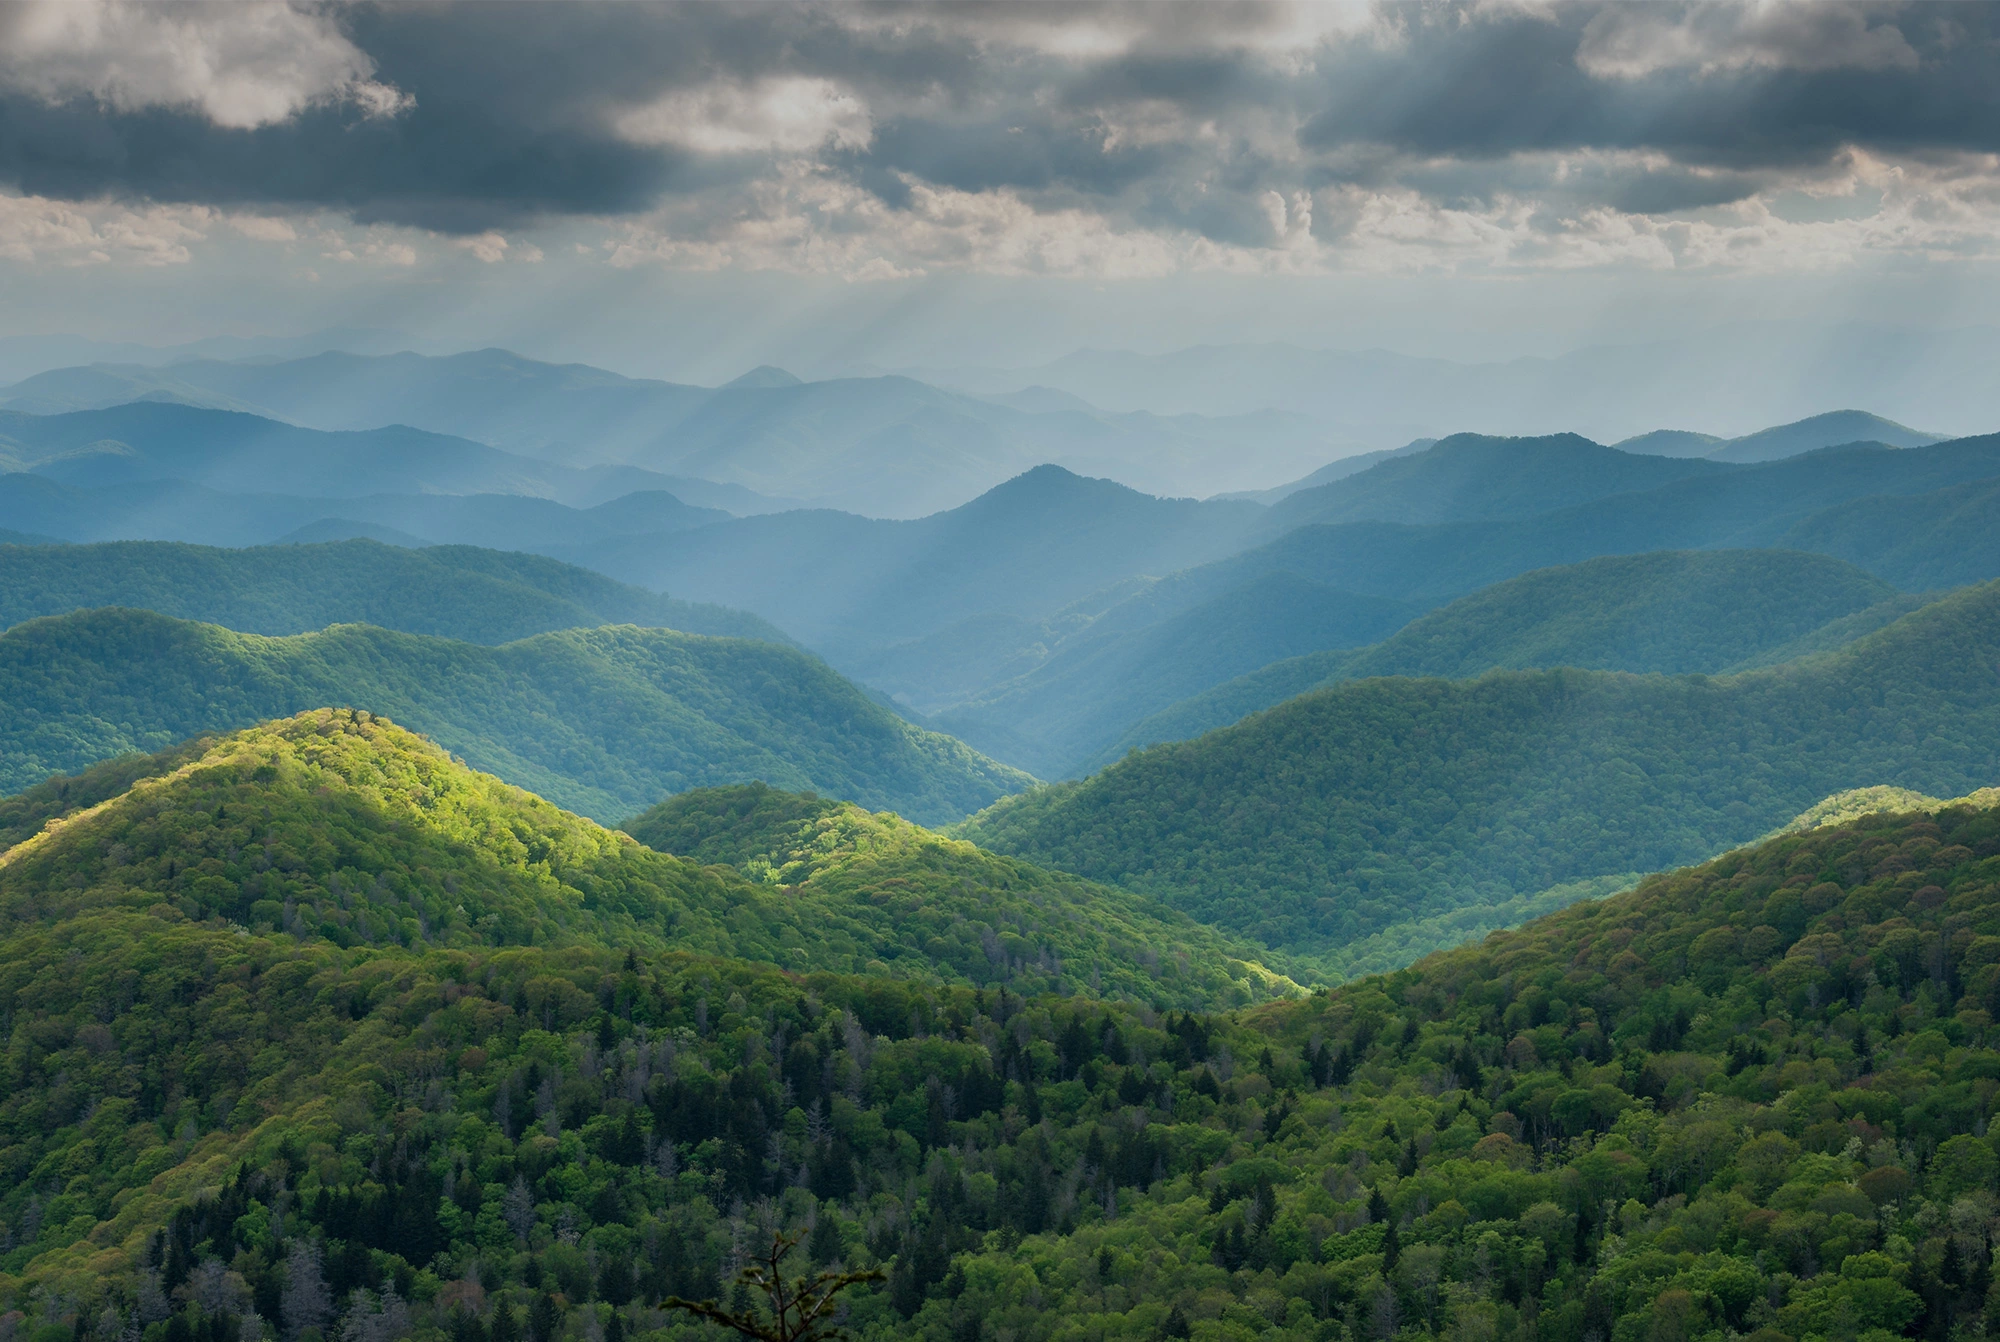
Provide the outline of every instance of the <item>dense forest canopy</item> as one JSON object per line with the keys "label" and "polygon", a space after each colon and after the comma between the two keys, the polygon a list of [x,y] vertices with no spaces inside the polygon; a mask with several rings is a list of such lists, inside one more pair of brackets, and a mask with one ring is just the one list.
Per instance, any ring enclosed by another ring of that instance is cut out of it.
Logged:
{"label": "dense forest canopy", "polygon": [[[646,948],[340,940],[241,925],[202,907],[205,875],[166,874],[135,828],[138,789],[9,852],[0,871],[8,912],[0,991],[9,1031],[0,1098],[1,1286],[22,1327],[91,1339],[425,1335],[452,1339],[714,1337],[660,1300],[729,1294],[733,1269],[776,1228],[801,1233],[803,1259],[885,1271],[849,1296],[845,1323],[864,1338],[1479,1338],[1502,1342],[1975,1337],[1986,1316],[2000,1160],[1986,1125],[2000,1089],[2000,811],[1972,804],[1857,818],[1778,838],[1380,978],[1223,1017],[1155,1004],[781,969]],[[713,814],[722,856],[751,856],[758,824],[817,824],[825,805],[738,790],[656,821],[697,849]],[[188,791],[149,822],[169,834],[198,814],[285,809],[294,761],[281,755],[276,777]],[[252,755],[281,739],[358,767],[380,725],[331,713],[239,738]],[[390,769],[373,785],[423,812],[425,788]],[[521,842],[502,822],[483,831],[487,852]],[[219,766],[182,765],[160,797]],[[49,879],[60,862],[81,862],[82,881]]]}
{"label": "dense forest canopy", "polygon": [[[1539,570],[1497,583],[1410,620],[1378,643],[1351,649],[1332,639],[1301,655],[1245,659],[1256,668],[1231,679],[1211,678],[1207,687],[1155,712],[1129,713],[1122,733],[1109,748],[1080,754],[1091,770],[1115,762],[1133,748],[1196,736],[1330,683],[1384,675],[1470,677],[1498,669],[1568,667],[1662,674],[1717,674],[1841,646],[1922,604],[1841,560],[1793,551],[1723,549],[1604,557]],[[1136,697],[1115,685],[1097,692],[1117,703]],[[1237,601],[1257,595],[1250,587],[1218,599]]]}
{"label": "dense forest canopy", "polygon": [[1086,780],[1010,797],[960,828],[964,838],[1044,864],[1153,892],[1200,918],[1303,957],[1336,950],[1400,924],[1521,898],[1581,880],[1661,869],[1756,838],[1833,791],[1886,783],[1951,796],[1991,782],[2000,729],[1994,692],[2000,659],[2000,584],[1986,584],[1929,604],[1841,651],[1740,677],[1646,677],[1572,670],[1496,673],[1470,681],[1386,678],[1339,683],[1190,742],[1152,747]]}
{"label": "dense forest canopy", "polygon": [[495,648],[353,624],[288,638],[265,638],[135,610],[105,609],[30,621],[0,635],[0,699],[14,710],[0,726],[0,787],[17,788],[127,752],[159,750],[196,733],[231,730],[329,703],[362,705],[420,729],[476,765],[605,822],[616,821],[676,790],[755,779],[842,795],[930,822],[951,820],[1027,783],[1026,776],[986,758],[951,738],[915,727],[808,653],[770,643],[629,626],[558,630]]}
{"label": "dense forest canopy", "polygon": [[628,623],[702,634],[789,641],[771,625],[744,612],[677,601],[543,556],[464,546],[433,546],[414,551],[363,539],[326,544],[266,546],[236,549],[147,541],[32,547],[0,545],[0,629],[37,617],[108,605],[135,608],[220,625],[238,632],[277,635],[312,632],[333,624],[353,623],[493,645],[557,629]]}
{"label": "dense forest canopy", "polygon": [[[166,894],[182,915],[354,946],[613,945],[705,952],[785,966],[1050,991],[1133,992],[1182,1005],[1223,1005],[1296,989],[1241,958],[1252,953],[1146,898],[987,854],[896,819],[844,805],[805,835],[773,832],[760,847],[780,860],[743,863],[743,873],[659,852],[465,766],[388,721],[354,709],[321,711],[51,781],[0,804],[0,839],[13,843],[0,867],[0,908],[19,916],[64,917],[119,903],[152,909]],[[696,805],[732,792],[692,794]]]}

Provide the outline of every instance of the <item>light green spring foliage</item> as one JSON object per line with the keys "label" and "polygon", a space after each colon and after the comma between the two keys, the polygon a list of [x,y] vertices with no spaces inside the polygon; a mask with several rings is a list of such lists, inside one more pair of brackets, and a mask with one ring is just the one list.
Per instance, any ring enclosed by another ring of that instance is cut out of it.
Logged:
{"label": "light green spring foliage", "polygon": [[395,717],[474,763],[573,810],[610,822],[686,788],[757,778],[842,796],[936,822],[955,819],[1030,781],[947,736],[913,727],[811,654],[765,642],[626,626],[559,630],[494,648],[352,624],[294,637],[264,638],[141,611],[106,609],[26,622],[0,636],[0,700],[13,710],[0,725],[0,787],[21,788],[125,752],[152,752],[199,733],[232,730],[330,703],[351,704]]}
{"label": "light green spring foliage", "polygon": [[1402,1336],[1528,1342],[1981,1338],[2000,1303],[1990,1283],[2000,1158],[1988,1129],[2000,1096],[2000,811],[1951,805],[1791,834],[1381,977],[1219,1018],[872,977],[798,976],[738,962],[593,948],[345,948],[119,902],[10,924],[0,956],[8,1035],[0,1063],[0,1210],[15,1245],[0,1258],[0,1304],[93,1339],[137,1326],[153,1342],[262,1326],[364,1336],[389,1309],[424,1339],[640,1337],[685,1342],[714,1336],[653,1306],[663,1294],[716,1294],[737,1249],[775,1227],[810,1228],[808,1255],[887,1270],[883,1285],[856,1293],[849,1322],[862,1339],[1248,1339],[1335,1342]]}
{"label": "light green spring foliage", "polygon": [[1260,951],[1167,909],[1152,899],[983,851],[887,814],[753,785],[681,793],[623,826],[652,847],[732,867],[752,881],[851,910],[854,917],[874,922],[884,947],[917,946],[958,980],[1033,994],[1084,981],[1092,993],[1155,1002],[1244,1002],[1302,991],[1296,984],[1259,963]]}
{"label": "light green spring foliage", "polygon": [[1182,1006],[1250,1002],[1296,988],[1230,956],[1234,945],[1137,895],[1097,888],[933,836],[903,821],[840,806],[847,836],[823,843],[788,885],[663,853],[459,763],[420,737],[362,711],[318,710],[136,762],[118,761],[76,779],[55,780],[0,808],[7,834],[33,833],[0,856],[0,906],[19,917],[62,918],[100,907],[156,908],[196,921],[220,919],[251,930],[325,938],[344,946],[635,946],[731,956],[799,970],[861,972],[1040,991],[1119,993]]}
{"label": "light green spring foliage", "polygon": [[2000,803],[2000,789],[1986,788],[1956,799],[1937,798],[1906,788],[1875,786],[1845,790],[1827,797],[1766,837],[1771,838],[1845,823],[1867,815],[1881,813],[1932,812],[1951,805],[1991,806]]}

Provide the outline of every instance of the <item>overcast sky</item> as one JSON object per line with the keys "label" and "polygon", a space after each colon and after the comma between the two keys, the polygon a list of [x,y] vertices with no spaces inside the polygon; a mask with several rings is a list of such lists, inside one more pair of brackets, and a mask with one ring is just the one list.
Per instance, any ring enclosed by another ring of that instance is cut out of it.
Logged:
{"label": "overcast sky", "polygon": [[2000,310],[2000,10],[1987,4],[950,5],[165,5],[49,0],[0,8],[0,336],[61,331],[148,342],[338,326],[384,327],[438,346],[497,344],[639,372],[713,378],[766,359],[816,371],[873,364],[1032,364],[1081,345],[1146,349],[1257,338],[1485,358],[1693,331],[1743,319],[1961,325]]}

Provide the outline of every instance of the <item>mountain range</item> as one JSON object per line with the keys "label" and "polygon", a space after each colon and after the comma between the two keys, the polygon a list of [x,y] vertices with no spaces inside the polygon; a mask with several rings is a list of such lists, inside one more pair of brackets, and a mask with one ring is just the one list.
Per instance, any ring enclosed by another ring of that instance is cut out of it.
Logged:
{"label": "mountain range", "polygon": [[[936,725],[1051,779],[1075,776],[1111,764],[1131,748],[1192,737],[1334,681],[1383,676],[1474,677],[1493,670],[1567,666],[1646,673],[1719,673],[1766,654],[1781,654],[1823,630],[1841,629],[1844,643],[1873,630],[1847,623],[1871,610],[1885,623],[1911,608],[1893,587],[1842,561],[1790,551],[1711,551],[1608,557],[1522,575],[1411,619],[1417,606],[1352,596],[1280,571],[1175,617],[1128,632],[1082,639],[997,691],[935,716]],[[1346,625],[1332,628],[1313,615],[1348,617]],[[1314,650],[1285,656],[1287,642]]]}
{"label": "mountain range", "polygon": [[1396,925],[1535,895],[1556,886],[1687,863],[1763,834],[1833,791],[1879,784],[1954,795],[1991,784],[2000,728],[2000,583],[1987,583],[1927,604],[1841,650],[1737,677],[1645,676],[1572,669],[1498,672],[1470,680],[1394,677],[1338,682],[1191,741],[1148,748],[1086,779],[1011,797],[968,822],[960,832],[983,846],[1158,895],[1195,916],[1295,955],[1336,953]]}
{"label": "mountain range", "polygon": [[[1991,795],[1858,814],[1770,840],[1377,978],[1280,1001],[1219,942],[1137,898],[1027,868],[815,799],[742,789],[691,798],[634,826],[716,862],[700,866],[591,824],[464,767],[380,718],[323,709],[0,802],[0,992],[20,1016],[0,1100],[7,1287],[72,1331],[139,1321],[168,1334],[322,1329],[643,1332],[675,1297],[712,1288],[742,1244],[727,1210],[760,1196],[805,1264],[867,1269],[843,1321],[866,1342],[1030,1325],[1056,1311],[1126,1335],[1181,1335],[1241,1308],[1287,1340],[1406,1315],[1519,1326],[1522,1304],[1612,1336],[1705,1331],[1950,1335],[1982,1317],[1957,1230],[1992,1198],[2000,1164],[1979,1126],[1999,1057],[1984,1032],[1998,997],[2000,814]],[[1224,1013],[1159,1009],[1146,998],[1245,1004]]]}
{"label": "mountain range", "polygon": [[2000,420],[2000,404],[1983,372],[2000,356],[2000,328],[1987,323],[1948,330],[1915,330],[1888,324],[1811,325],[1765,321],[1736,323],[1677,338],[1610,340],[1563,353],[1470,361],[1378,350],[1325,350],[1278,342],[1197,345],[1161,353],[1085,349],[1024,369],[907,365],[898,371],[934,384],[987,394],[1038,386],[1107,408],[1223,416],[1267,408],[1311,416],[1337,434],[1381,447],[1475,428],[1495,434],[1539,435],[1569,429],[1609,443],[1665,427],[1727,438],[1853,402],[1856,387],[1866,387],[1872,407],[1894,419],[1961,434],[1984,431]]}
{"label": "mountain range", "polygon": [[313,632],[333,624],[362,624],[483,644],[498,644],[558,629],[629,623],[689,633],[788,642],[780,631],[747,613],[681,602],[537,555],[474,548],[437,546],[412,550],[364,541],[235,549],[134,541],[0,549],[0,630],[33,618],[104,606],[139,608],[255,634],[280,635]]}
{"label": "mountain range", "polygon": [[[1518,439],[1462,434],[1284,494],[1266,507],[1245,499],[1165,500],[1044,465],[960,507],[902,523],[823,510],[732,517],[652,486],[675,479],[622,466],[567,467],[419,430],[305,430],[229,410],[148,402],[7,420],[17,472],[0,477],[0,525],[24,535],[87,541],[126,536],[249,545],[362,536],[405,546],[442,542],[543,552],[687,600],[741,608],[830,657],[836,665],[1020,768],[1058,777],[1161,729],[1140,722],[1282,661],[1372,644],[1421,611],[1530,569],[1616,552],[1742,545],[1815,549],[1848,557],[1907,590],[1962,585],[1996,573],[1983,480],[2000,477],[1993,438],[1900,448],[1851,446],[1753,463],[1619,451],[1572,435]],[[624,386],[587,370],[510,363],[338,358],[333,363],[413,403],[472,404],[482,376],[514,371],[531,397]],[[1742,440],[1740,456],[1786,451],[1866,428],[1896,439],[1900,426],[1839,412]],[[772,371],[727,391],[779,395],[813,387]],[[491,488],[616,495],[586,507],[510,492],[437,492]],[[310,369],[269,364],[274,387],[313,388]]]}
{"label": "mountain range", "polygon": [[[1222,418],[1103,412],[1070,397],[1055,405],[961,395],[898,376],[804,383],[780,371],[709,388],[630,378],[586,366],[544,364],[495,349],[450,356],[321,354],[303,359],[264,361],[199,360],[165,366],[101,365],[49,370],[0,390],[0,407],[42,415],[163,402],[259,416],[322,431],[373,431],[390,424],[471,440],[541,461],[543,471],[620,466],[885,517],[914,517],[950,508],[1037,464],[1052,462],[1167,494],[1207,494],[1286,476],[1332,454],[1328,434],[1306,417],[1264,411]],[[723,499],[688,496],[688,502],[731,507]]]}
{"label": "mountain range", "polygon": [[11,707],[0,734],[0,787],[14,789],[127,752],[157,750],[185,737],[240,728],[314,704],[339,703],[395,714],[467,760],[585,815],[616,821],[678,790],[756,779],[842,796],[922,820],[947,821],[1026,784],[1027,776],[979,755],[954,739],[913,727],[807,653],[775,644],[621,625],[557,630],[493,647],[354,624],[273,639],[137,610],[105,608],[31,620],[0,634],[0,699]]}

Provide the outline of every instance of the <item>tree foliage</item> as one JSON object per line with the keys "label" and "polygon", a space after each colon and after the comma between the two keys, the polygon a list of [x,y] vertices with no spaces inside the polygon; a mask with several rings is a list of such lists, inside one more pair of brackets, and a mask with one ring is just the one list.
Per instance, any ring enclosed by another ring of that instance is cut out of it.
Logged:
{"label": "tree foliage", "polygon": [[477,765],[582,813],[613,822],[677,790],[754,778],[831,793],[936,822],[956,819],[1029,781],[949,737],[915,728],[810,654],[773,644],[626,626],[561,630],[493,648],[351,624],[291,638],[264,638],[134,610],[104,609],[26,622],[0,636],[0,699],[13,710],[0,725],[0,787],[19,788],[130,751],[156,751],[198,733],[230,730],[331,703],[357,704],[414,726]]}
{"label": "tree foliage", "polygon": [[[741,961],[617,946],[355,945],[247,928],[132,899],[9,904],[0,993],[9,1030],[0,1084],[0,1215],[8,1228],[0,1301],[73,1337],[224,1338],[313,1327],[348,1338],[712,1337],[657,1304],[728,1293],[753,1245],[797,1235],[820,1270],[885,1274],[847,1294],[843,1325],[863,1338],[1475,1338],[1519,1342],[1982,1337],[1989,1312],[2000,1159],[1986,1129],[2000,1095],[2000,810],[1951,805],[1931,813],[1873,815],[1782,837],[1381,977],[1224,1016],[875,976],[799,975]],[[0,871],[2,876],[94,832],[82,814]],[[331,717],[312,738],[337,753],[353,735]],[[733,1294],[716,1307],[742,1317],[755,1301]]]}
{"label": "tree foliage", "polygon": [[22,548],[0,545],[0,629],[34,618],[105,606],[140,608],[265,636],[307,633],[335,624],[356,623],[483,644],[499,644],[558,629],[629,623],[699,634],[787,641],[775,628],[747,613],[673,600],[543,556],[459,546],[407,549],[358,540],[326,544],[220,548],[159,541],[129,541]]}
{"label": "tree foliage", "polygon": [[1954,796],[1989,783],[2000,740],[2000,582],[1935,601],[1840,652],[1733,678],[1639,676],[1572,670],[1498,672],[1472,681],[1384,678],[1337,684],[1205,737],[1141,752],[1089,779],[1004,800],[959,831],[984,846],[1160,895],[1198,918],[1301,956],[1339,948],[1410,920],[1503,903],[1581,879],[1671,867],[1756,838],[1833,792],[1880,783]]}

